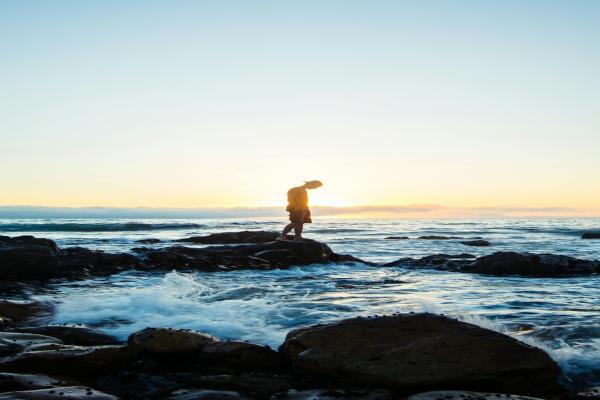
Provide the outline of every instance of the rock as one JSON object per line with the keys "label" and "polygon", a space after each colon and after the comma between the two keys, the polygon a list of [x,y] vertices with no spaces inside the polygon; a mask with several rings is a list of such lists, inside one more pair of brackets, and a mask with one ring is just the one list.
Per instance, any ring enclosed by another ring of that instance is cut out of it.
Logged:
{"label": "rock", "polygon": [[12,238],[5,236],[0,236],[0,279],[25,277],[26,278],[33,275],[41,277],[46,277],[55,276],[59,270],[59,250],[55,243],[48,239],[41,239],[30,236],[20,236]]}
{"label": "rock", "polygon": [[458,239],[462,239],[459,237],[450,236],[452,237],[445,236],[431,235],[424,235],[426,236],[422,236],[418,237],[418,239],[425,240],[443,240]]}
{"label": "rock", "polygon": [[342,400],[346,399],[351,400],[392,400],[396,398],[391,392],[384,390],[376,390],[372,389],[366,390],[359,390],[357,389],[351,390],[315,389],[317,390],[302,390],[304,391],[291,390],[286,393],[282,393],[276,394],[271,397],[271,400]]}
{"label": "rock", "polygon": [[242,370],[263,369],[277,369],[283,364],[279,354],[268,347],[249,343],[232,341],[224,341],[222,342],[214,342],[206,344],[202,349],[201,358],[208,363],[223,365]]}
{"label": "rock", "polygon": [[55,344],[63,344],[60,340],[52,337],[34,334],[10,332],[0,332],[0,357],[16,354],[28,348],[38,348],[42,345]]}
{"label": "rock", "polygon": [[262,398],[266,398],[275,393],[287,391],[291,385],[292,377],[285,374],[260,371],[251,371],[233,375],[206,375],[202,374],[194,377],[188,382],[193,386],[211,389],[230,390],[240,392],[247,393],[254,397]]}
{"label": "rock", "polygon": [[258,231],[243,231],[239,232],[224,232],[216,233],[205,236],[199,236],[175,240],[178,242],[185,242],[203,244],[226,244],[249,243],[262,243],[275,241],[279,234],[278,232]]}
{"label": "rock", "polygon": [[47,325],[49,326],[28,327],[18,328],[14,330],[17,332],[23,332],[51,336],[59,339],[65,344],[69,345],[88,346],[111,345],[117,345],[121,343],[113,337],[88,327],[77,325]]}
{"label": "rock", "polygon": [[295,254],[292,250],[288,249],[274,249],[272,250],[268,250],[260,251],[254,254],[254,257],[276,264],[287,265],[300,264],[301,260],[299,256]]}
{"label": "rock", "polygon": [[108,394],[97,391],[93,389],[81,386],[70,386],[66,387],[59,387],[35,390],[0,393],[0,400],[52,400],[75,399],[104,400],[118,400],[118,398]]}
{"label": "rock", "polygon": [[201,351],[206,345],[217,341],[217,339],[207,334],[192,331],[163,328],[147,328],[130,335],[128,339],[128,346],[135,352],[141,354],[168,355],[197,352]]}
{"label": "rock", "polygon": [[591,388],[581,391],[578,392],[570,396],[567,396],[568,399],[573,400],[600,400],[600,387],[594,387],[596,388]]}
{"label": "rock", "polygon": [[476,258],[476,256],[466,253],[462,253],[454,255],[446,254],[435,254],[418,259],[408,258],[402,258],[398,260],[387,263],[381,265],[381,267],[410,267],[429,268],[445,270],[452,270],[455,265],[457,267],[465,263],[469,262],[468,259]]}
{"label": "rock", "polygon": [[327,325],[318,325],[289,332],[279,351],[293,362],[293,366],[300,372],[333,382],[371,387],[408,389],[413,388],[452,387],[473,388],[522,394],[552,393],[559,390],[558,379],[561,371],[548,355],[541,350],[522,343],[508,336],[473,325],[433,314],[423,313],[371,318],[355,318]]}
{"label": "rock", "polygon": [[153,238],[147,238],[149,239],[144,239],[136,240],[137,243],[148,244],[155,244],[163,242],[159,239]]}
{"label": "rock", "polygon": [[53,308],[48,304],[36,301],[29,301],[23,302],[4,300],[0,300],[0,317],[9,318],[11,322],[18,324],[28,321],[32,321],[51,314]]}
{"label": "rock", "polygon": [[0,370],[7,371],[45,373],[59,376],[78,377],[113,371],[131,364],[133,360],[128,349],[122,346],[97,346],[91,347],[69,346],[64,346],[56,349],[32,351],[25,351],[18,354],[0,359]]}
{"label": "rock", "polygon": [[540,400],[532,397],[509,394],[463,391],[446,390],[442,391],[433,391],[416,394],[409,396],[406,400],[452,400],[450,399],[459,400]]}
{"label": "rock", "polygon": [[584,275],[600,273],[600,262],[594,261],[583,260],[567,256],[548,254],[523,254],[512,252],[497,252],[490,255],[484,256],[479,258],[472,263],[465,265],[460,269],[464,272],[471,272],[482,273],[492,275],[514,275],[544,277],[550,277],[580,275]]}
{"label": "rock", "polygon": [[409,237],[405,236],[391,236],[384,238],[387,240],[406,240],[410,239]]}
{"label": "rock", "polygon": [[479,240],[475,240],[463,241],[460,242],[461,244],[469,246],[482,247],[490,246],[491,245],[489,241],[480,239]]}
{"label": "rock", "polygon": [[161,376],[153,375],[142,373],[123,371],[118,372],[102,377],[95,382],[95,387],[103,391],[125,399],[137,398],[144,399],[158,399],[167,397],[173,391],[181,388],[180,384]]}
{"label": "rock", "polygon": [[600,232],[586,232],[580,237],[583,239],[600,239]]}
{"label": "rock", "polygon": [[0,373],[0,392],[10,391],[27,390],[46,388],[58,386],[71,386],[73,383],[51,377],[46,375],[38,374],[26,374],[4,373]]}
{"label": "rock", "polygon": [[191,390],[185,391],[167,398],[173,400],[245,400],[250,399],[237,392],[229,391],[205,390]]}

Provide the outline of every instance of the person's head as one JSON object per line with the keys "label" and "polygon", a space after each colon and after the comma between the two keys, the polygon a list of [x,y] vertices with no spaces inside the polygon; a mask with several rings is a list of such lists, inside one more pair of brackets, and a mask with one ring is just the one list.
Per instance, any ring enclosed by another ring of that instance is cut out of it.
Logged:
{"label": "person's head", "polygon": [[323,184],[321,181],[317,180],[314,180],[310,181],[305,181],[304,187],[308,189],[315,189],[320,187],[324,185]]}

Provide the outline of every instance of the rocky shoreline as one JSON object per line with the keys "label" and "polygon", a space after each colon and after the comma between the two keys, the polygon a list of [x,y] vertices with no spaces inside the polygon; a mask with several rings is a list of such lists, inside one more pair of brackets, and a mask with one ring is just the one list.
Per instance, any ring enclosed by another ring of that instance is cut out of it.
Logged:
{"label": "rocky shoreline", "polygon": [[298,399],[447,399],[520,398],[524,396],[552,399],[597,399],[598,393],[592,391],[576,394],[560,385],[561,370],[544,351],[520,342],[506,335],[440,315],[423,313],[347,319],[334,323],[291,330],[278,350],[246,342],[224,341],[200,332],[162,328],[147,328],[132,334],[125,343],[92,329],[81,326],[29,326],[35,317],[48,311],[43,304],[2,301],[0,311],[10,322],[0,332],[0,399],[57,399],[61,398],[120,399]]}
{"label": "rocky shoreline", "polygon": [[[505,398],[598,399],[597,389],[575,394],[562,386],[560,368],[545,352],[502,334],[443,316],[425,313],[353,318],[326,325],[317,325],[290,331],[278,350],[246,342],[224,341],[200,332],[162,328],[148,328],[132,334],[125,343],[86,326],[40,326],[40,319],[53,313],[52,307],[44,303],[0,300],[0,399],[47,399],[72,398],[105,399],[292,399],[366,399],[451,400]],[[326,244],[311,240],[274,242],[273,232],[243,231],[188,238],[155,247],[139,246],[126,253],[109,253],[78,247],[60,248],[51,240],[28,236],[12,237],[0,236],[0,283],[44,282],[115,274],[126,270],[155,271],[179,270],[226,271],[241,269],[272,269],[317,263],[364,263],[376,268],[402,267],[497,275],[537,277],[563,277],[598,274],[600,262],[549,254],[540,255],[498,252],[478,258],[470,254],[438,254],[418,259],[403,258],[390,263],[378,264],[335,253]]]}

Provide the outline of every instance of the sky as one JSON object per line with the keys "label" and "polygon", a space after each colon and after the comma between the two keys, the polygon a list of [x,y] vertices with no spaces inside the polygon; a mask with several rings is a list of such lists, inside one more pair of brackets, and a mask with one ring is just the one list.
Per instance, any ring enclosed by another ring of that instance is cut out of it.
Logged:
{"label": "sky", "polygon": [[0,0],[0,204],[63,207],[155,207],[178,208],[277,207],[284,205],[286,190],[307,180],[321,179],[325,186],[310,193],[311,204],[332,207],[441,207],[455,209],[511,209],[525,214],[600,215],[600,30],[598,1],[182,1],[37,1]]}

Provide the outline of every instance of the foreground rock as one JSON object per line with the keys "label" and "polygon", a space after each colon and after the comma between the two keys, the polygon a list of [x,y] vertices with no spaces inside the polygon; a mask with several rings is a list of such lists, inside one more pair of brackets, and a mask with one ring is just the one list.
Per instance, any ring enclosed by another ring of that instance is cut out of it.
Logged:
{"label": "foreground rock", "polygon": [[131,335],[128,339],[128,347],[136,353],[161,355],[162,354],[179,354],[184,353],[188,354],[202,350],[206,345],[217,341],[217,339],[209,335],[197,332],[184,330],[177,330],[165,328],[147,328]]}
{"label": "foreground rock", "polygon": [[446,271],[464,272],[503,276],[555,277],[564,277],[582,275],[600,274],[600,261],[585,260],[567,256],[550,254],[536,254],[508,252],[498,252],[472,260],[474,256],[466,254],[456,255],[438,254],[417,259],[403,258],[381,266],[388,267],[399,266],[413,268],[427,268]]}
{"label": "foreground rock", "polygon": [[205,236],[199,236],[175,240],[178,242],[183,242],[203,244],[230,244],[253,243],[262,243],[275,241],[279,234],[278,232],[258,231],[243,231],[239,232],[224,232],[216,233]]}
{"label": "foreground rock", "polygon": [[75,399],[104,400],[117,400],[118,398],[114,396],[94,390],[90,388],[79,386],[71,386],[67,387],[59,387],[44,389],[24,391],[20,391],[0,393],[0,400],[52,400]]}
{"label": "foreground rock", "polygon": [[46,326],[33,326],[14,329],[15,332],[29,333],[50,336],[59,339],[65,344],[69,345],[88,346],[111,345],[116,345],[121,343],[113,337],[88,327],[80,325],[48,325]]}
{"label": "foreground rock", "polygon": [[364,318],[350,319],[337,323],[300,329],[290,332],[279,350],[293,362],[294,367],[303,373],[330,381],[373,387],[395,388],[404,390],[435,387],[477,389],[484,387],[488,390],[521,394],[544,394],[558,391],[559,368],[546,353],[502,334],[442,316],[430,314],[407,314],[372,319]]}
{"label": "foreground rock", "polygon": [[46,388],[50,388],[58,386],[72,386],[72,383],[67,381],[40,374],[26,374],[4,373],[0,373],[0,392],[17,391],[30,390]]}
{"label": "foreground rock", "polygon": [[14,324],[18,324],[38,319],[49,315],[52,311],[52,306],[48,305],[48,304],[36,301],[21,301],[0,300],[0,319],[5,320],[4,324],[7,326]]}
{"label": "foreground rock", "polygon": [[447,390],[443,391],[432,391],[413,395],[408,397],[407,400],[438,400],[442,399],[447,400],[540,400],[532,397],[507,394],[493,393],[466,391],[456,391]]}
{"label": "foreground rock", "polygon": [[394,396],[391,392],[384,390],[369,389],[369,390],[362,389],[346,390],[329,389],[329,390],[318,389],[316,390],[302,390],[304,391],[291,390],[286,393],[276,394],[270,398],[273,400],[392,400],[398,398],[398,396]]}

